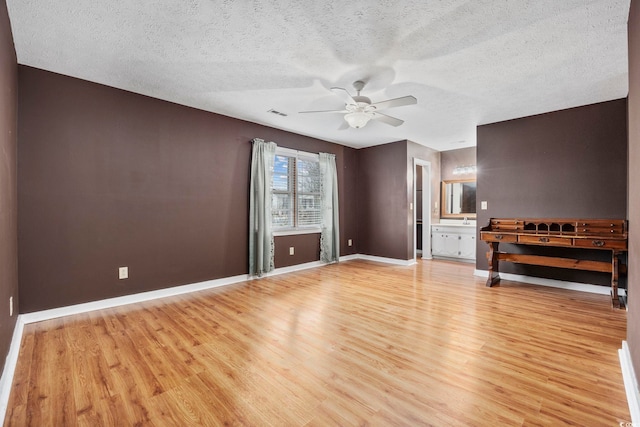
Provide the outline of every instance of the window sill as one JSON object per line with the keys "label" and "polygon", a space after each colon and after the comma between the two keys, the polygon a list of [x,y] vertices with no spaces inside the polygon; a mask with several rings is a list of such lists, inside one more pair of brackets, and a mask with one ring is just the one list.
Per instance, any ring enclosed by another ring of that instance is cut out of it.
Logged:
{"label": "window sill", "polygon": [[317,234],[321,233],[321,228],[317,227],[312,227],[308,228],[286,229],[280,229],[272,231],[275,237],[282,236],[296,235],[309,234]]}

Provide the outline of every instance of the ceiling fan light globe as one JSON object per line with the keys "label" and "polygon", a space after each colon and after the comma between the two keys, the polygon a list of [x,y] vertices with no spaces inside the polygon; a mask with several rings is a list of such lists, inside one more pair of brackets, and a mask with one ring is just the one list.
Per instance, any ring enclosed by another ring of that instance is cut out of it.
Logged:
{"label": "ceiling fan light globe", "polygon": [[371,118],[370,115],[363,112],[355,111],[357,112],[352,112],[345,115],[344,118],[346,120],[350,127],[358,129],[365,126]]}

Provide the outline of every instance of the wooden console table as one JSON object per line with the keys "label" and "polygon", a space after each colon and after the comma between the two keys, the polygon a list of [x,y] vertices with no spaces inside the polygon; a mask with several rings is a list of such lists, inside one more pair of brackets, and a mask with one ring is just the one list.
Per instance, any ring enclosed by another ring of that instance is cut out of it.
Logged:
{"label": "wooden console table", "polygon": [[[619,261],[619,256],[627,250],[627,220],[577,219],[561,219],[545,218],[529,219],[507,218],[492,218],[489,225],[480,229],[480,238],[488,243],[489,249],[487,256],[489,263],[489,276],[486,285],[489,287],[500,281],[499,272],[499,261],[601,272],[611,273],[611,297],[613,306],[619,309],[618,282],[619,273],[627,269]],[[498,250],[499,243],[503,243],[604,250],[611,251],[611,262],[512,253],[502,252]]]}

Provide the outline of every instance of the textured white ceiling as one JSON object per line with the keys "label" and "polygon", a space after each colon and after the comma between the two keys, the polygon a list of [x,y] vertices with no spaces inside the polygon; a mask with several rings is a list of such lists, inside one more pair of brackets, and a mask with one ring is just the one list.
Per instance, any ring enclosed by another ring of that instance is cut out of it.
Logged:
{"label": "textured white ceiling", "polygon": [[[408,139],[442,151],[474,145],[477,125],[625,97],[628,92],[627,57],[627,25],[629,0],[361,0],[344,1],[256,0],[7,0],[19,63],[358,148],[404,139]],[[361,129],[340,129],[344,119],[338,114],[304,115],[298,111],[343,108],[343,102],[328,89],[334,85],[352,90],[354,80],[368,81],[363,94],[376,101],[408,95],[416,96],[418,104],[384,111],[406,122],[397,128],[373,121]],[[288,114],[284,117],[267,112],[271,109]]]}

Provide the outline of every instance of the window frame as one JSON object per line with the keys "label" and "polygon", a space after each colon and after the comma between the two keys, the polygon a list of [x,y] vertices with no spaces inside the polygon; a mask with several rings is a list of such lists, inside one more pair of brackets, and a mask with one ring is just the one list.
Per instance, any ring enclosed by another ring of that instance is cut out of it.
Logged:
{"label": "window frame", "polygon": [[[321,224],[307,225],[302,226],[298,225],[298,215],[299,209],[298,194],[298,160],[310,161],[319,163],[319,154],[295,150],[277,146],[275,156],[283,156],[293,158],[294,169],[290,174],[293,180],[290,191],[286,192],[273,189],[273,181],[271,184],[272,194],[292,194],[292,199],[293,211],[292,213],[293,225],[281,226],[277,226],[272,222],[272,228],[274,236],[321,233]],[[320,192],[299,192],[303,195],[320,195]],[[321,180],[322,178],[319,174],[318,179]],[[320,210],[320,221],[322,213]]]}

